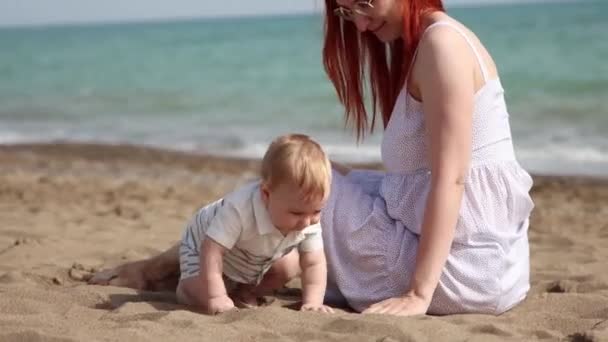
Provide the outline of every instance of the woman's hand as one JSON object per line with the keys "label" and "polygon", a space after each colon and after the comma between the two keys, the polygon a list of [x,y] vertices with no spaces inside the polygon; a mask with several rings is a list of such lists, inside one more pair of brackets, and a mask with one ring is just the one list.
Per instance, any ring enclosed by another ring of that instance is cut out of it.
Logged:
{"label": "woman's hand", "polygon": [[394,297],[374,304],[362,312],[364,314],[376,313],[377,314],[389,314],[403,316],[409,316],[426,314],[427,311],[430,305],[430,299],[424,298],[413,293],[409,293],[400,297]]}

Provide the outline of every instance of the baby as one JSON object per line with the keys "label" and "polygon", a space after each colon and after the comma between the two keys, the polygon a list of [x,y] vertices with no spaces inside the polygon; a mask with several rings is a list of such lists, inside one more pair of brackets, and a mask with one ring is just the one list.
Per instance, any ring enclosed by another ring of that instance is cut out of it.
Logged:
{"label": "baby", "polygon": [[282,286],[301,272],[302,284],[302,310],[332,312],[331,308],[323,305],[327,273],[321,229],[319,222],[321,210],[329,196],[331,177],[330,162],[320,146],[306,135],[294,134],[279,137],[271,143],[262,161],[261,179],[240,188],[221,199],[200,209],[185,229],[180,248],[180,264],[181,276],[177,289],[178,302],[199,307],[209,314],[217,314],[234,308],[235,302],[246,307],[256,305],[258,297]]}

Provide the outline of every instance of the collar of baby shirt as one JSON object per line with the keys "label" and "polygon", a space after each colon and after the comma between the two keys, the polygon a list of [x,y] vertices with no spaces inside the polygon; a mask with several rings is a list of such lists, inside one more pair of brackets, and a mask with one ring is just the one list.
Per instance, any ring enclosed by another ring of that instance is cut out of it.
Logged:
{"label": "collar of baby shirt", "polygon": [[319,223],[318,223],[308,226],[300,231],[299,233],[301,234],[305,234],[320,233],[321,231],[321,224]]}
{"label": "collar of baby shirt", "polygon": [[254,188],[252,196],[254,220],[254,225],[260,235],[272,234],[276,233],[280,234],[280,232],[274,225],[271,220],[270,216],[266,207],[261,197],[261,190],[259,185]]}

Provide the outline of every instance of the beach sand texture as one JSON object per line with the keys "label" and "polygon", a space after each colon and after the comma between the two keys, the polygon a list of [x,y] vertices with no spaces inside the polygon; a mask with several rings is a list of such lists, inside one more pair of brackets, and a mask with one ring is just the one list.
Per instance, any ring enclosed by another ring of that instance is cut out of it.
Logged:
{"label": "beach sand texture", "polygon": [[525,341],[529,340],[608,341],[608,180],[586,178],[536,176],[532,194],[536,204],[530,228],[532,290],[523,304],[498,317],[482,315],[426,316],[408,318],[355,314],[340,310],[332,316],[294,311],[298,300],[297,281],[290,285],[296,287],[277,296],[270,306],[253,310],[241,310],[217,316],[201,315],[175,303],[175,296],[169,292],[140,292],[125,288],[86,285],[85,281],[93,270],[155,254],[179,239],[184,223],[197,208],[256,176],[257,161],[216,158],[131,146],[112,146],[77,144],[0,146],[0,341],[227,341]]}

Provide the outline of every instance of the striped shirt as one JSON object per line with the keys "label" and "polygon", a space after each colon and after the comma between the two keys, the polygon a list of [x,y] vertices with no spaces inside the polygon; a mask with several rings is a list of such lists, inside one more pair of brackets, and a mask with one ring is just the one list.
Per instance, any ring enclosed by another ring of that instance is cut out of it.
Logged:
{"label": "striped shirt", "polygon": [[236,282],[251,284],[258,284],[273,262],[285,255],[295,248],[302,252],[309,252],[319,250],[323,248],[321,229],[319,224],[312,225],[300,231],[294,231],[285,236],[273,225],[260,195],[260,181],[255,181],[229,194],[223,198],[200,209],[194,216],[187,226],[184,232],[180,249],[180,266],[183,279],[198,275],[200,267],[200,250],[202,241],[206,238],[210,238],[227,249],[223,258],[223,275]]}

